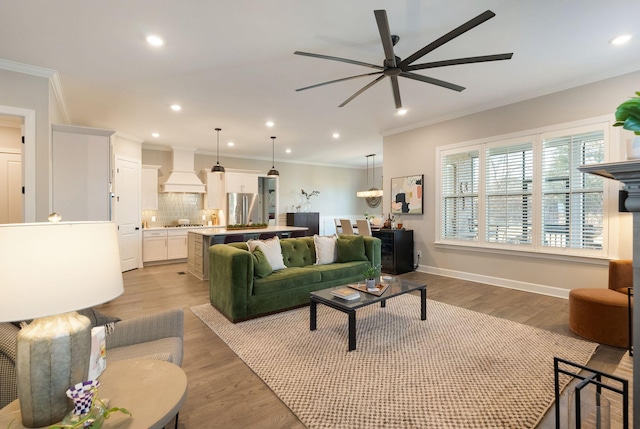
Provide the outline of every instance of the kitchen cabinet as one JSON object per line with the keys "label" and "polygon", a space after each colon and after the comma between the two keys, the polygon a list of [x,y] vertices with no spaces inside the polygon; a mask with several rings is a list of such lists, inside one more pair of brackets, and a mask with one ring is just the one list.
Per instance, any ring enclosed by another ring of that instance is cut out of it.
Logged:
{"label": "kitchen cabinet", "polygon": [[167,258],[167,230],[145,230],[143,233],[143,262],[150,262],[166,260]]}
{"label": "kitchen cabinet", "polygon": [[153,262],[187,258],[188,252],[187,229],[171,229],[167,230],[143,230],[143,262]]}
{"label": "kitchen cabinet", "polygon": [[414,246],[413,235],[413,230],[385,229],[371,232],[373,236],[381,239],[381,272],[397,275],[415,270],[412,264],[414,264],[413,251]]}
{"label": "kitchen cabinet", "polygon": [[141,210],[158,210],[158,194],[159,190],[158,185],[158,172],[161,166],[157,165],[142,165],[141,174]]}
{"label": "kitchen cabinet", "polygon": [[[205,257],[209,256],[204,254],[204,248],[208,249],[208,244],[209,242],[208,237],[194,233],[188,233],[188,254],[187,267],[189,272],[202,280],[208,280],[208,263],[205,263]],[[206,248],[204,244],[207,243]]]}
{"label": "kitchen cabinet", "polygon": [[226,205],[224,197],[225,195],[225,181],[224,174],[213,173],[207,169],[200,172],[199,177],[206,186],[206,192],[204,196],[204,210],[215,209],[224,209]]}
{"label": "kitchen cabinet", "polygon": [[307,236],[312,236],[315,234],[319,234],[319,212],[297,212],[293,213],[286,213],[286,225],[289,226],[304,227],[308,228]]}
{"label": "kitchen cabinet", "polygon": [[188,248],[187,237],[188,231],[183,229],[179,229],[175,230],[167,230],[167,258],[165,258],[169,260],[176,259],[182,259],[187,258],[188,252]]}
{"label": "kitchen cabinet", "polygon": [[52,211],[61,214],[63,221],[111,221],[111,136],[115,131],[102,129],[54,124],[52,128],[51,161],[52,177]]}
{"label": "kitchen cabinet", "polygon": [[224,174],[225,178],[225,189],[227,193],[258,193],[258,174],[253,173],[227,172]]}

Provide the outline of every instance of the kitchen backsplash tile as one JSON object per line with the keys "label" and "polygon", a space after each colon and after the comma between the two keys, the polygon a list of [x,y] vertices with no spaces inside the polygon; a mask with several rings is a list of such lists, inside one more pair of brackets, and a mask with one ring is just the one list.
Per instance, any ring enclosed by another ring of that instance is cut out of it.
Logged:
{"label": "kitchen backsplash tile", "polygon": [[[172,224],[179,219],[189,219],[191,224],[205,224],[212,219],[212,215],[218,210],[203,210],[203,194],[175,193],[160,193],[158,196],[158,211],[147,210],[142,212],[142,220],[147,222],[149,227],[162,227]],[[152,216],[155,216],[155,221],[152,220]],[[205,215],[205,221],[201,218]]]}

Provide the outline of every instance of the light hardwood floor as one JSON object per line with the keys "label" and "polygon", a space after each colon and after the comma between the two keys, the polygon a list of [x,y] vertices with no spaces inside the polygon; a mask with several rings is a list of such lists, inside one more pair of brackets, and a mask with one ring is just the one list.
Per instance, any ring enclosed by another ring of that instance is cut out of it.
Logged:
{"label": "light hardwood floor", "polygon": [[[179,428],[304,428],[304,426],[288,408],[216,335],[189,310],[191,306],[208,303],[208,283],[188,274],[185,263],[146,267],[124,273],[125,293],[117,299],[100,307],[103,313],[126,319],[170,308],[183,308],[185,312],[185,334],[183,367],[188,377],[188,397],[179,415]],[[568,328],[568,300],[416,272],[403,274],[404,278],[426,282],[429,299],[435,300],[570,336],[576,337]],[[588,366],[611,373],[626,350],[601,345]],[[541,422],[538,429],[554,428],[554,420],[551,414]]]}

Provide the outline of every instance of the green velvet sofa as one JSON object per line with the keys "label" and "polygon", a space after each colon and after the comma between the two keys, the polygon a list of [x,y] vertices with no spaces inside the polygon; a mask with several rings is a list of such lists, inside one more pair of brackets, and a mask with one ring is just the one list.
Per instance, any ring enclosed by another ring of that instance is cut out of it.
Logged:
{"label": "green velvet sofa", "polygon": [[[316,255],[313,237],[299,237],[280,240],[285,269],[275,271],[261,278],[256,276],[254,272],[255,257],[249,252],[246,243],[215,244],[209,248],[209,281],[210,303],[233,323],[309,304],[309,292],[362,280],[364,270],[370,263],[378,267],[381,262],[381,241],[374,237],[360,237],[364,242],[364,257],[358,260],[320,265],[315,265]],[[340,249],[338,261],[351,258],[340,258]],[[340,240],[350,238],[342,235]]]}

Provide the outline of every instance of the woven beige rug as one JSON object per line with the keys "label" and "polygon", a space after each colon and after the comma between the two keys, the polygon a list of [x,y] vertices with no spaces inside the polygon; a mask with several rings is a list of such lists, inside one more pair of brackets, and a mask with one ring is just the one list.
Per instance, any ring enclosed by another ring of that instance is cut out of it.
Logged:
{"label": "woven beige rug", "polygon": [[209,304],[192,307],[192,311],[220,337],[274,392],[308,428],[479,428],[533,428],[554,401],[553,357],[558,356],[585,365],[597,348],[595,344],[430,300],[427,304],[427,321],[421,321],[419,297],[403,295],[387,301],[386,309],[373,305],[357,310],[357,351],[347,352],[347,315],[318,304],[318,330],[309,332],[309,307],[302,308],[233,325]]}

